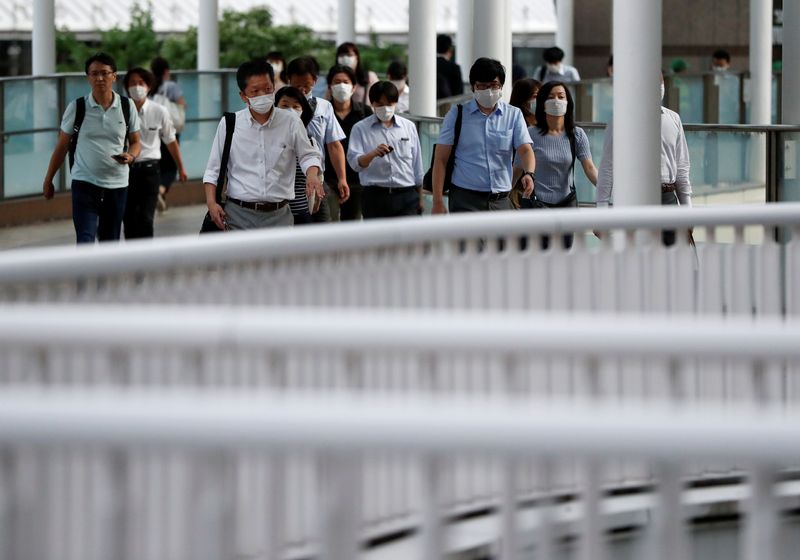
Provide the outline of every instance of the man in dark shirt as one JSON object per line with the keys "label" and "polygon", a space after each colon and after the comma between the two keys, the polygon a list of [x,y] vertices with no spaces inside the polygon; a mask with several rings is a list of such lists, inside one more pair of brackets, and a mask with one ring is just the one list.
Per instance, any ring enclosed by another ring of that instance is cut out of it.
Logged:
{"label": "man in dark shirt", "polygon": [[455,96],[463,94],[463,84],[460,66],[451,60],[453,55],[453,46],[451,37],[447,35],[441,34],[437,36],[437,99]]}

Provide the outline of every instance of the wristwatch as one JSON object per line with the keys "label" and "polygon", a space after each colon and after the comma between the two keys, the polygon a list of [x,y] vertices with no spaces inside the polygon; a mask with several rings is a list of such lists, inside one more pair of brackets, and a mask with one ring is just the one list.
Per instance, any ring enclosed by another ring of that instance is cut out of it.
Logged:
{"label": "wristwatch", "polygon": [[527,171],[523,174],[529,176],[530,176],[533,182],[534,181],[535,183],[535,173],[532,171]]}

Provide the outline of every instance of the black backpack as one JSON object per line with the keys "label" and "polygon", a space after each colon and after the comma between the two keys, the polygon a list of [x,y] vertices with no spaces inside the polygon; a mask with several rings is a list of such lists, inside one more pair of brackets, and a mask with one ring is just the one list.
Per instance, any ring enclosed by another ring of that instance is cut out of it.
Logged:
{"label": "black backpack", "polygon": [[[76,109],[73,129],[73,133],[70,140],[69,149],[69,167],[71,172],[74,162],[74,158],[78,140],[79,133],[85,116],[85,97],[80,97],[75,100],[76,105]],[[123,151],[127,151],[128,143],[128,138],[130,126],[130,99],[124,96],[120,96],[121,107],[126,128]]]}
{"label": "black backpack", "polygon": [[[219,175],[217,181],[215,198],[217,203],[224,207],[224,203],[222,200],[222,195],[227,177],[227,171],[232,141],[236,120],[236,114],[232,112],[225,112],[224,117],[226,124],[226,135],[224,143]],[[204,218],[201,228],[200,233],[210,233],[223,231],[216,226],[208,211]]]}

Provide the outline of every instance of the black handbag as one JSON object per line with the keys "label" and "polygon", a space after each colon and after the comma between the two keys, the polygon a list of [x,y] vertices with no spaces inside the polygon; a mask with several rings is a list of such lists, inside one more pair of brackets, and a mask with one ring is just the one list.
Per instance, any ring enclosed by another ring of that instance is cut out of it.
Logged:
{"label": "black handbag", "polygon": [[[227,177],[227,169],[230,153],[233,133],[235,128],[236,116],[234,112],[225,112],[224,116],[226,124],[226,134],[221,161],[220,170],[217,182],[215,198],[218,204],[224,208],[224,204],[222,197]],[[201,227],[200,234],[209,233],[214,233],[224,231],[218,227],[211,217],[208,211],[204,217]]]}
{"label": "black handbag", "polygon": [[[454,138],[452,148],[446,166],[446,172],[443,187],[443,193],[447,193],[450,187],[455,163],[455,153],[459,140],[461,131],[463,114],[463,104],[457,105],[457,115],[454,130]],[[423,178],[423,189],[430,192],[433,192],[432,177],[432,172],[434,164],[436,152],[436,144],[434,144],[432,153],[430,166]]]}

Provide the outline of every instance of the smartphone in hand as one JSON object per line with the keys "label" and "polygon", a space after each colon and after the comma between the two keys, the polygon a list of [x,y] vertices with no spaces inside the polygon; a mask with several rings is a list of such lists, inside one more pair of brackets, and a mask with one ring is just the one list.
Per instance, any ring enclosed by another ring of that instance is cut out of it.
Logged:
{"label": "smartphone in hand", "polygon": [[119,163],[126,163],[126,159],[124,154],[118,154],[110,156]]}

